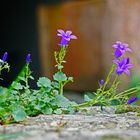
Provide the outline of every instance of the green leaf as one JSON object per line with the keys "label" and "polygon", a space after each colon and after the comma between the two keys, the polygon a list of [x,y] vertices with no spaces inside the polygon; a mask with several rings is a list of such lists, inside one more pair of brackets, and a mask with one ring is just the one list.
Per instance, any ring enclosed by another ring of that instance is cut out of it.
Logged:
{"label": "green leaf", "polygon": [[5,103],[5,102],[7,99],[7,93],[8,95],[7,90],[8,89],[0,87],[0,103]]}
{"label": "green leaf", "polygon": [[41,79],[40,77],[37,83],[37,86],[40,87],[51,87],[51,80],[45,77],[41,77]]}
{"label": "green leaf", "polygon": [[74,108],[70,107],[68,108],[69,114],[74,114],[75,110]]}
{"label": "green leaf", "polygon": [[33,76],[29,76],[30,79],[34,80],[34,77]]}
{"label": "green leaf", "polygon": [[60,109],[58,109],[54,111],[54,113],[60,115],[58,114],[62,114],[62,110]]}
{"label": "green leaf", "polygon": [[26,81],[25,78],[26,77],[19,76],[18,78],[22,81]]}
{"label": "green leaf", "polygon": [[34,108],[39,111],[41,110],[41,108],[39,104],[37,105],[35,105]]}
{"label": "green leaf", "polygon": [[59,82],[62,82],[67,80],[67,76],[62,72],[58,72],[53,76],[54,80],[55,80]]}
{"label": "green leaf", "polygon": [[109,105],[114,105],[112,106],[116,105],[120,105],[121,104],[119,100],[120,99],[115,99],[111,100],[111,101]]}
{"label": "green leaf", "polygon": [[49,98],[49,96],[47,94],[45,95],[44,96],[43,100],[44,104],[47,103],[48,103],[53,99]]}
{"label": "green leaf", "polygon": [[12,88],[17,89],[15,90],[19,90],[23,89],[23,87],[20,83],[14,81],[12,84]]}
{"label": "green leaf", "polygon": [[137,95],[138,99],[140,99],[140,91]]}
{"label": "green leaf", "polygon": [[73,77],[68,77],[68,80],[72,82],[73,82]]}
{"label": "green leaf", "polygon": [[66,108],[70,106],[71,104],[69,103],[71,103],[68,99],[63,96],[58,94],[58,96],[57,94],[55,98],[52,102],[53,105],[57,105],[59,107],[63,107],[61,108],[65,107],[63,108],[67,107]]}
{"label": "green leaf", "polygon": [[52,86],[57,89],[59,89],[59,83],[55,82],[52,82]]}
{"label": "green leaf", "polygon": [[0,117],[3,116],[6,111],[3,107],[0,107]]}
{"label": "green leaf", "polygon": [[16,108],[15,107],[12,113],[12,115],[15,121],[17,122],[25,120],[26,116],[27,116],[24,110],[20,107]]}
{"label": "green leaf", "polygon": [[42,108],[42,113],[45,114],[49,115],[52,114],[53,111],[52,108],[46,107],[43,109]]}
{"label": "green leaf", "polygon": [[61,65],[58,65],[58,69],[61,69],[65,67]]}
{"label": "green leaf", "polygon": [[92,99],[88,96],[88,95],[84,95],[84,101],[88,102],[94,100]]}
{"label": "green leaf", "polygon": [[0,85],[0,94],[3,93],[7,92],[7,88],[1,87]]}
{"label": "green leaf", "polygon": [[67,108],[62,108],[63,113],[66,114],[74,114],[75,110],[73,107],[69,107]]}
{"label": "green leaf", "polygon": [[132,88],[136,86],[136,85],[140,83],[140,76],[136,73],[132,73],[131,80],[130,80],[128,88]]}
{"label": "green leaf", "polygon": [[10,93],[12,93],[14,95],[18,94],[18,91],[16,90],[11,90]]}

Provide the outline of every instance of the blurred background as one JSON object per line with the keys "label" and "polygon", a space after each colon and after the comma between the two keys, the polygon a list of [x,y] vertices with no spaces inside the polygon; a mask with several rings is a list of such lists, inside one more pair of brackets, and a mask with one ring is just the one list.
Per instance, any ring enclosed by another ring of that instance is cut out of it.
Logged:
{"label": "blurred background", "polygon": [[25,63],[26,54],[31,53],[32,62],[31,67],[35,80],[30,83],[32,88],[36,88],[36,82],[39,76],[46,76],[52,79],[52,76],[56,70],[54,66],[55,64],[53,52],[59,49],[58,43],[59,45],[60,38],[56,36],[57,34],[57,29],[72,30],[74,35],[78,36],[78,40],[72,40],[69,44],[69,51],[66,58],[66,62],[64,71],[68,76],[73,76],[75,82],[65,87],[66,91],[74,91],[79,93],[78,96],[85,91],[94,91],[97,89],[99,79],[104,79],[112,63],[113,53],[112,44],[119,40],[128,43],[133,50],[133,54],[131,56],[135,69],[133,69],[132,79],[126,76],[122,76],[122,82],[120,88],[121,89],[127,88],[129,86],[134,86],[137,81],[139,81],[140,69],[139,71],[140,63],[139,47],[140,41],[140,1],[138,0],[22,0],[18,1],[2,1],[0,4],[0,16],[1,20],[0,25],[0,57],[2,57],[4,52],[8,51],[8,61],[11,67],[10,73],[5,72],[1,75],[4,80],[0,81],[2,86],[9,86],[21,70]]}

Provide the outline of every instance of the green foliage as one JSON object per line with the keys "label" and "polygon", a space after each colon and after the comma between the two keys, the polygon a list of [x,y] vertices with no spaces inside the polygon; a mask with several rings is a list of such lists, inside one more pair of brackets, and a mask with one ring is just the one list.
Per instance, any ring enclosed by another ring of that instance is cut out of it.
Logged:
{"label": "green foliage", "polygon": [[[132,75],[129,83],[128,88],[133,88],[137,86],[137,88],[139,87],[140,83],[140,76],[136,73],[132,73]],[[136,96],[139,98],[137,99],[140,99],[140,92],[137,92],[133,94],[128,97]],[[136,102],[137,105],[140,105],[140,100],[139,100]],[[139,90],[140,89],[138,89],[138,90]]]}
{"label": "green foliage", "polygon": [[37,80],[37,85],[38,89],[36,90],[30,88],[29,84],[29,80],[33,80],[32,73],[29,67],[29,63],[27,63],[23,68],[16,79],[14,80],[8,89],[6,88],[0,87],[0,122],[1,124],[5,124],[14,122],[18,122],[23,121],[25,120],[27,116],[35,116],[41,114],[55,114],[70,113],[74,113],[74,110],[73,105],[76,105],[76,103],[70,101],[61,94],[60,95],[59,89],[64,87],[64,85],[70,81],[74,81],[72,77],[67,77],[62,71],[58,71],[53,77],[55,81],[52,81],[46,77],[40,77],[38,81]]}
{"label": "green foliage", "polygon": [[41,77],[41,79],[40,77],[37,83],[37,86],[39,87],[43,87],[46,88],[44,87],[48,88],[47,87],[51,88],[51,80],[45,77]]}
{"label": "green foliage", "polygon": [[55,80],[59,82],[63,82],[67,80],[67,78],[65,74],[61,72],[58,72],[53,76],[54,80]]}
{"label": "green foliage", "polygon": [[64,48],[62,45],[59,52],[54,52],[55,60],[57,64],[55,66],[57,67],[58,71],[59,72],[55,73],[53,77],[56,82],[55,81],[54,86],[57,87],[55,88],[59,90],[59,94],[62,95],[63,95],[63,89],[66,84],[70,82],[73,82],[73,77],[67,77],[66,74],[63,73],[62,70],[64,68],[63,63],[66,63],[65,59],[64,61],[67,50],[67,47],[65,46]]}
{"label": "green foliage", "polygon": [[55,73],[53,77],[55,81],[53,84],[55,88],[59,90],[59,94],[63,95],[63,87],[69,82],[73,82],[73,77],[67,77],[66,74],[62,73],[64,72],[58,71],[59,72]]}
{"label": "green foliage", "polygon": [[87,102],[94,100],[92,99],[94,98],[90,98],[86,93],[84,96],[84,101]]}
{"label": "green foliage", "polygon": [[9,64],[5,61],[4,63],[4,61],[0,59],[0,73],[1,75],[1,71],[5,70],[6,68],[9,72],[10,69],[10,67]]}
{"label": "green foliage", "polygon": [[128,88],[129,86],[129,88],[133,88],[134,87],[140,83],[140,76],[138,74],[134,73],[133,72],[130,80]]}
{"label": "green foliage", "polygon": [[[137,94],[140,99],[140,83],[124,91],[118,93],[117,90],[120,83],[119,76],[124,72],[129,75],[129,68],[132,66],[128,63],[129,59],[123,59],[128,61],[120,65],[119,57],[115,62],[119,67],[118,68],[122,70],[116,74],[115,74],[117,66],[113,64],[105,80],[100,83],[99,87],[96,92],[89,93],[84,96],[85,102],[78,105],[74,102],[72,102],[65,97],[63,95],[64,86],[68,83],[73,81],[73,77],[69,77],[62,71],[64,67],[64,63],[66,63],[65,58],[68,49],[67,45],[63,45],[60,47],[60,51],[54,53],[56,63],[55,67],[57,68],[57,72],[53,76],[53,80],[51,80],[46,77],[40,77],[37,82],[37,89],[31,89],[29,85],[29,80],[34,80],[33,75],[32,77],[32,72],[29,67],[30,63],[30,54],[27,55],[26,59],[26,63],[25,65],[17,77],[12,83],[9,88],[0,87],[0,124],[8,124],[8,123],[24,121],[28,116],[36,116],[40,114],[47,114],[45,115],[54,114],[74,113],[75,109],[79,109],[81,107],[87,107],[95,105],[98,105],[102,107],[110,105],[115,106],[119,106],[117,112],[126,112],[130,110],[137,111],[140,115],[140,110],[138,107],[130,108],[130,105],[123,109],[127,103],[129,96],[133,94]],[[3,69],[9,69],[10,68],[8,64],[5,60],[0,60],[0,74]],[[136,75],[132,82],[139,81]],[[68,39],[64,41],[69,41]],[[66,32],[69,34],[70,32]],[[132,106],[134,105],[132,102]],[[71,36],[72,38],[75,38]],[[65,39],[65,37],[62,38]]]}
{"label": "green foliage", "polygon": [[12,115],[14,119],[16,122],[23,121],[26,117],[27,115],[23,108],[22,108],[19,106],[20,107],[14,106],[12,113]]}
{"label": "green foliage", "polygon": [[[63,96],[63,89],[66,84],[70,82],[73,82],[73,77],[67,77],[62,71],[63,67],[64,68],[63,64],[67,61],[64,60],[67,52],[67,46],[61,46],[59,51],[54,53],[56,63],[55,67],[56,66],[58,70],[54,75],[53,77],[53,81],[52,81],[46,77],[40,77],[38,81],[37,80],[37,85],[38,89],[35,90],[30,88],[29,84],[29,80],[34,80],[34,79],[31,74],[33,74],[32,73],[29,67],[31,61],[29,53],[26,57],[26,63],[25,65],[17,77],[8,88],[6,88],[0,87],[0,123],[3,124],[8,123],[17,122],[25,120],[27,116],[35,116],[41,114],[55,114],[70,113],[74,113],[74,108],[73,106],[77,104],[73,102],[72,102]],[[0,74],[3,69],[8,69],[9,71],[9,66],[7,62],[5,57],[4,60],[0,60]]]}
{"label": "green foliage", "polygon": [[[75,108],[86,107],[95,105],[104,106],[110,106],[126,105],[130,95],[138,94],[137,95],[138,99],[140,96],[140,88],[139,84],[135,85],[135,86],[130,88],[127,90],[123,91],[119,93],[117,92],[118,86],[120,82],[119,81],[119,77],[118,75],[114,76],[115,75],[114,73],[116,68],[114,64],[113,64],[105,81],[103,85],[99,85],[101,86],[96,90],[98,91],[89,94],[89,93],[84,96],[85,103],[80,104],[75,106]],[[113,83],[110,86],[109,82]],[[134,102],[133,104],[135,104]]]}
{"label": "green foliage", "polygon": [[129,112],[131,111],[132,112],[136,112],[138,116],[140,112],[140,106],[134,105],[136,106],[130,105],[132,106],[128,105],[119,105],[117,106],[116,107],[115,113],[117,114]]}

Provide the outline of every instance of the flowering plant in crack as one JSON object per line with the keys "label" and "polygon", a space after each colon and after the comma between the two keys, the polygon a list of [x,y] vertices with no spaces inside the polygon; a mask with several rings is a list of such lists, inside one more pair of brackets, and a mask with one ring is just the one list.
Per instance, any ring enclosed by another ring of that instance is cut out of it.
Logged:
{"label": "flowering plant in crack", "polygon": [[[30,53],[26,56],[25,60],[25,64],[24,66],[16,78],[8,88],[6,88],[0,87],[0,124],[10,123],[23,121],[27,116],[35,116],[41,114],[56,114],[73,113],[75,109],[73,106],[77,104],[76,103],[69,100],[65,97],[63,95],[63,89],[66,84],[73,81],[73,77],[67,77],[65,73],[63,73],[64,63],[66,62],[65,59],[66,54],[68,49],[68,44],[71,39],[77,39],[76,35],[72,35],[72,31],[64,31],[59,29],[57,36],[61,36],[60,47],[60,51],[54,53],[56,63],[55,67],[56,66],[58,70],[53,76],[53,81],[46,77],[40,77],[37,82],[37,88],[39,89],[31,89],[30,85],[29,84],[29,80],[34,80],[33,75],[32,77],[32,72],[30,69],[31,58],[31,54]],[[0,61],[0,72],[4,69],[9,69],[9,65],[6,61],[8,53],[6,51]]]}
{"label": "flowering plant in crack", "polygon": [[[63,95],[64,91],[64,86],[68,83],[73,81],[73,77],[68,77],[63,71],[64,67],[64,63],[66,63],[65,58],[69,48],[68,45],[71,39],[77,39],[76,35],[72,35],[72,31],[68,30],[69,31],[64,31],[59,28],[57,36],[61,37],[59,45],[59,51],[55,51],[54,54],[56,64],[57,72],[53,76],[53,81],[46,77],[40,77],[37,82],[37,89],[32,89],[30,86],[30,80],[34,80],[30,67],[31,59],[31,53],[27,54],[25,60],[25,64],[20,72],[17,77],[8,88],[0,87],[0,124],[10,123],[23,121],[27,116],[35,116],[41,114],[59,114],[74,113],[75,109],[79,109],[81,107],[86,107],[95,105],[99,105],[103,110],[103,106],[112,105],[122,105],[124,109],[124,104],[130,107],[140,98],[136,95],[131,97],[132,94],[140,92],[140,84],[132,88],[119,92],[117,90],[120,83],[120,78],[124,73],[126,76],[130,76],[131,70],[133,66],[130,61],[130,57],[125,57],[126,52],[133,52],[128,46],[128,44],[118,41],[112,46],[115,50],[114,55],[115,56],[112,65],[108,74],[106,78],[99,80],[99,87],[96,92],[92,92],[91,96],[85,95],[85,102],[79,105],[69,100]],[[0,60],[0,73],[4,68],[9,70],[9,66],[6,60],[7,60],[8,53],[6,51],[3,56]]]}
{"label": "flowering plant in crack", "polygon": [[66,31],[66,32],[61,29],[56,30],[58,31],[58,34],[57,35],[61,37],[60,46],[60,51],[58,52],[54,52],[54,54],[56,63],[55,67],[56,66],[58,70],[57,74],[56,72],[53,77],[55,81],[54,83],[54,87],[55,85],[56,89],[59,89],[59,94],[62,95],[63,95],[63,87],[69,82],[73,82],[73,77],[67,77],[66,74],[63,73],[62,70],[64,68],[63,64],[66,63],[65,58],[68,48],[68,44],[71,39],[76,39],[78,38],[74,35],[70,35],[72,34],[72,31],[68,31],[70,30]]}
{"label": "flowering plant in crack", "polygon": [[130,62],[130,57],[127,58],[124,56],[127,51],[129,52],[133,52],[132,51],[128,46],[128,44],[124,43],[120,43],[122,42],[118,41],[111,47],[115,48],[114,56],[115,56],[113,63],[107,76],[105,80],[100,80],[99,85],[99,87],[96,92],[93,92],[93,94],[92,98],[87,95],[85,95],[85,101],[87,101],[74,107],[78,108],[88,106],[96,105],[100,105],[102,110],[103,105],[104,106],[109,105],[129,105],[134,102],[138,100],[138,97],[131,97],[129,100],[129,96],[132,94],[137,93],[140,91],[140,86],[137,86],[124,91],[118,93],[117,90],[118,87],[120,83],[120,76],[123,76],[121,75],[125,74],[128,76],[130,76],[130,71],[133,67],[133,66]]}
{"label": "flowering plant in crack", "polygon": [[[31,59],[30,60],[30,55],[29,53],[26,57],[25,64],[23,68],[20,73],[19,73],[17,77],[8,88],[2,88],[1,86],[1,89],[3,97],[4,98],[0,99],[0,112],[3,112],[1,113],[0,114],[0,123],[9,123],[22,121],[27,117],[28,113],[27,111],[30,107],[29,100],[30,102],[30,97],[31,93],[32,93],[28,83],[29,79],[34,79],[31,74],[33,74],[32,73],[29,67]],[[3,56],[3,60],[5,60],[6,57],[5,56],[7,55]]]}

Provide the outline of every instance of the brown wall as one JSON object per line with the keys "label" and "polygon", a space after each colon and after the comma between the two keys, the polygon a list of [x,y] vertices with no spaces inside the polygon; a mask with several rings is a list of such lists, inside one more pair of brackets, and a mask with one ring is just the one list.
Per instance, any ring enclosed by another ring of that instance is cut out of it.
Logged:
{"label": "brown wall", "polygon": [[55,71],[54,66],[54,61],[53,52],[59,48],[58,44],[60,40],[60,38],[56,36],[57,32],[57,28],[58,29],[72,30],[74,35],[78,36],[78,40],[72,40],[69,45],[69,51],[66,58],[67,62],[64,70],[66,74],[74,76],[75,83],[71,84],[67,87],[68,89],[81,90],[92,90],[96,88],[98,83],[97,81],[102,77],[103,71],[102,55],[101,40],[101,30],[102,18],[103,12],[102,14],[103,3],[99,2],[85,1],[78,1],[76,2],[68,2],[60,5],[48,7],[41,4],[38,8],[39,31],[40,43],[40,52],[42,60],[42,70],[43,74],[50,77]]}
{"label": "brown wall", "polygon": [[[38,24],[39,34],[39,40],[40,54],[42,61],[42,74],[51,77],[55,70],[54,66],[55,62],[54,61],[53,52],[59,48],[58,44],[60,40],[56,35],[58,29],[72,30],[74,34],[78,36],[78,40],[73,40],[70,42],[69,51],[66,59],[65,70],[66,74],[74,76],[75,82],[66,87],[67,89],[80,90],[95,90],[98,85],[98,80],[104,77],[108,71],[111,64],[112,64],[113,54],[111,46],[114,42],[118,40],[128,43],[133,50],[135,55],[131,55],[135,66],[135,71],[138,72],[139,70],[139,64],[140,58],[139,54],[140,34],[140,15],[139,17],[140,9],[140,0],[78,0],[76,1],[66,2],[62,4],[58,5],[51,6],[39,5],[37,9]],[[127,76],[123,76],[122,81],[122,85],[123,89],[128,83],[129,79]]]}

